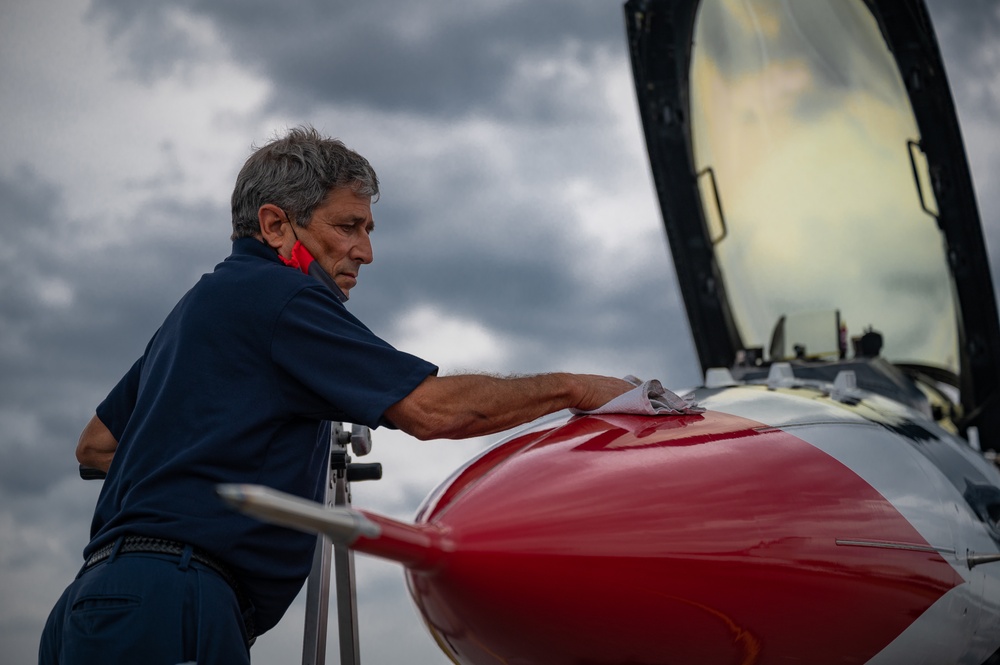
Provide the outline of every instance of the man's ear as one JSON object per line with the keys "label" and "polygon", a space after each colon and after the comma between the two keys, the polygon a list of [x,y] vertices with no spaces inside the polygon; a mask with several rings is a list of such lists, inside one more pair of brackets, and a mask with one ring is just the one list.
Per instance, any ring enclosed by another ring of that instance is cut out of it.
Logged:
{"label": "man's ear", "polygon": [[285,229],[285,223],[289,221],[283,210],[275,205],[268,203],[261,206],[258,211],[258,218],[261,237],[264,242],[280,253],[281,249],[288,243],[290,232]]}

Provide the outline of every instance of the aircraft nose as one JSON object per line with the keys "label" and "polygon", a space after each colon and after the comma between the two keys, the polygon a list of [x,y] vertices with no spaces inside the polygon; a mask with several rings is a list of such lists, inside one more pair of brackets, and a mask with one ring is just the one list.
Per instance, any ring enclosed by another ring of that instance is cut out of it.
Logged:
{"label": "aircraft nose", "polygon": [[[515,438],[471,464],[421,511],[422,522],[449,534],[452,545],[436,571],[407,570],[410,588],[427,621],[458,662],[479,665],[503,660],[536,663],[620,663],[624,652],[635,662],[662,662],[666,652],[672,662],[713,663],[753,662],[762,650],[793,661],[804,653],[824,653],[831,662],[848,662],[860,652],[874,654],[954,584],[950,566],[937,556],[915,563],[911,553],[880,550],[874,566],[866,549],[837,546],[844,529],[878,538],[920,538],[913,528],[869,485],[831,457],[786,432],[724,413],[708,412],[702,415],[652,419],[634,416],[579,418],[552,431]],[[917,575],[920,588],[901,593],[888,590],[908,575]]]}

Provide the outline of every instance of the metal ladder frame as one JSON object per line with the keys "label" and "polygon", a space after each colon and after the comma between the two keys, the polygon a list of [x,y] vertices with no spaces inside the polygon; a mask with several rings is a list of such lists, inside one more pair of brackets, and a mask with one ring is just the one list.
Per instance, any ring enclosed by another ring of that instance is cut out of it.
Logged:
{"label": "metal ladder frame", "polygon": [[[357,601],[353,550],[345,546],[332,544],[327,536],[319,535],[307,586],[306,608],[303,638],[303,665],[326,665],[326,655],[331,574],[331,562],[335,584],[341,665],[360,665]],[[381,477],[381,465],[377,463],[369,464],[353,464],[346,448],[350,444],[353,452],[359,456],[367,454],[372,447],[369,428],[355,425],[350,432],[344,431],[342,423],[332,422],[331,426],[329,463],[325,483],[324,505],[347,508],[351,507],[350,480],[373,480]]]}

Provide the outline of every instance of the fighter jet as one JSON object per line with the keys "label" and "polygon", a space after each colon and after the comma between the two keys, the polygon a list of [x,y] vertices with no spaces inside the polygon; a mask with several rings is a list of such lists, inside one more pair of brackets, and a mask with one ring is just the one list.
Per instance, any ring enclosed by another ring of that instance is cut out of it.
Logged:
{"label": "fighter jet", "polygon": [[[677,392],[686,405],[672,415],[629,413],[559,414],[508,437],[459,469],[424,502],[412,525],[351,508],[328,508],[252,486],[226,486],[219,490],[233,504],[266,519],[326,534],[344,547],[401,562],[413,600],[438,644],[454,662],[469,665],[889,663],[997,663],[1000,656],[1000,475],[991,457],[1000,447],[1000,327],[975,196],[942,59],[923,0],[628,0],[625,15],[637,95],[656,191],[704,378],[703,386]],[[654,391],[644,396],[655,401],[672,395]]]}

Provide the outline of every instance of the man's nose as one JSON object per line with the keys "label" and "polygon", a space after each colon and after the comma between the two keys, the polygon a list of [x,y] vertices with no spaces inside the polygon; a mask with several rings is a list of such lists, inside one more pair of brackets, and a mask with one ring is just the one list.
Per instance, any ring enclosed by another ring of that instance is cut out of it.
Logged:
{"label": "man's nose", "polygon": [[364,264],[370,264],[373,260],[373,250],[370,236],[368,232],[362,232],[361,236],[353,248],[352,254],[352,258]]}

